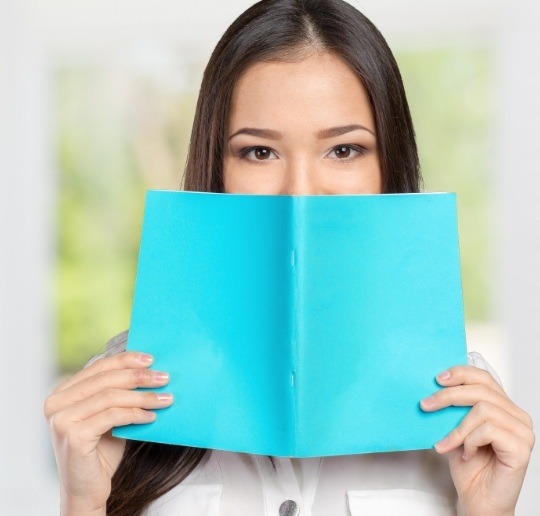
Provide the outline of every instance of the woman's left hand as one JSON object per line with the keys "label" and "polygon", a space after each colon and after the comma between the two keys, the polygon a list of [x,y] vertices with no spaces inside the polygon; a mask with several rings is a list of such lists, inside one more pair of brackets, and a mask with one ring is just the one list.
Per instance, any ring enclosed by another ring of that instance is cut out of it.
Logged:
{"label": "woman's left hand", "polygon": [[502,388],[487,371],[471,366],[456,366],[437,375],[437,381],[443,388],[421,402],[422,409],[430,412],[451,406],[473,406],[460,424],[434,447],[440,453],[449,453],[450,471],[458,494],[461,513],[467,516],[513,515],[535,440],[530,416],[511,401]]}

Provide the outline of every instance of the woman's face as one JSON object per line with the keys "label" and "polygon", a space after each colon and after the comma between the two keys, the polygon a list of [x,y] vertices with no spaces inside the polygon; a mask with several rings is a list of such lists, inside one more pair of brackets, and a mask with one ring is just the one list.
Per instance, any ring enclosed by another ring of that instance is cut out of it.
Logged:
{"label": "woman's face", "polygon": [[240,78],[233,93],[224,161],[224,186],[227,193],[308,195],[381,193],[381,176],[374,119],[365,89],[355,74],[334,54],[325,53],[311,56],[298,62],[261,62],[250,67]]}

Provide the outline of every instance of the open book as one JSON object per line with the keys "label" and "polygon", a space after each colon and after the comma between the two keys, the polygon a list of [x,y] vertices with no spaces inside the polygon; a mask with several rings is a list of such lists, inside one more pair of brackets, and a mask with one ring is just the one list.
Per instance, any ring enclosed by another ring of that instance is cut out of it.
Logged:
{"label": "open book", "polygon": [[411,194],[300,196],[148,191],[147,196],[129,336],[127,348],[154,354],[153,369],[170,372],[170,384],[155,391],[173,392],[175,400],[170,407],[157,410],[157,418],[153,423],[114,428],[114,437],[278,456],[305,457],[430,448],[461,421],[469,407],[450,407],[434,413],[423,413],[418,403],[438,388],[434,376],[452,365],[467,363],[462,301],[455,193]]}

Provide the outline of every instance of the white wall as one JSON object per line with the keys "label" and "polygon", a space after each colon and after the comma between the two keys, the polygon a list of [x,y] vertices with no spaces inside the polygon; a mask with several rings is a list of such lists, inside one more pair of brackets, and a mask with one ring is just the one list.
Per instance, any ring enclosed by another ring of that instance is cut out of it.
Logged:
{"label": "white wall", "polygon": [[[53,507],[57,502],[57,488],[50,460],[51,456],[46,427],[42,412],[43,395],[52,376],[54,355],[51,329],[53,325],[50,286],[54,244],[54,229],[53,212],[55,195],[54,176],[51,172],[48,105],[47,71],[39,43],[25,25],[23,5],[15,0],[0,2],[0,326],[2,361],[0,404],[2,408],[2,423],[0,427],[0,514],[44,514],[42,507]],[[33,487],[29,496],[28,485]]]}
{"label": "white wall", "polygon": [[[540,361],[540,159],[538,153],[540,149],[540,30],[540,5],[532,2],[516,2],[508,12],[496,42],[498,60],[497,64],[498,80],[501,86],[500,109],[496,124],[498,169],[496,205],[498,209],[496,232],[498,246],[495,253],[497,261],[498,276],[495,280],[498,318],[506,333],[511,360],[512,382],[512,396],[515,402],[527,410],[537,425],[540,420],[540,406],[537,383]],[[540,454],[537,446],[531,461],[517,514],[540,514]]]}

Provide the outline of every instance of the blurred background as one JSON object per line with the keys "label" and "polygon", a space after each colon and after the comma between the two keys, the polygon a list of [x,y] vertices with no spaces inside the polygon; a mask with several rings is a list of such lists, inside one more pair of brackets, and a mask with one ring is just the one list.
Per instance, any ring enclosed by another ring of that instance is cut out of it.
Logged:
{"label": "blurred background", "polygon": [[[80,369],[91,356],[102,351],[108,338],[128,328],[145,191],[150,188],[180,189],[201,73],[216,42],[230,23],[253,2],[239,0],[186,2],[135,0],[0,0],[0,329],[3,363],[1,398],[4,422],[0,427],[0,514],[58,515],[58,479],[48,431],[42,412],[43,400],[58,382]],[[540,7],[533,0],[510,4],[501,0],[350,1],[377,25],[395,52],[405,83],[417,133],[426,191],[457,191],[468,349],[480,351],[497,371],[512,399],[538,421],[540,410],[535,381],[540,359],[540,168],[537,162],[540,132]],[[517,514],[540,514],[540,461],[534,453]]]}

